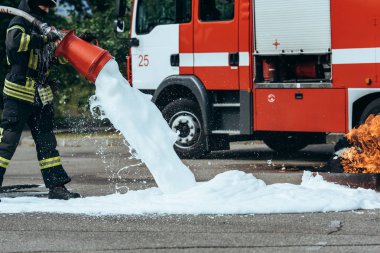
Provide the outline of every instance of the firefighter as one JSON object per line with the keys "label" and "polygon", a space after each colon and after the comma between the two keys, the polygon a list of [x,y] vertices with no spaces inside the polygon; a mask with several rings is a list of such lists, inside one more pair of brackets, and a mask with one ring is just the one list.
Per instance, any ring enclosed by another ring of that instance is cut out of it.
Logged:
{"label": "firefighter", "polygon": [[[41,35],[38,30],[22,17],[15,17],[11,21],[7,30],[6,39],[6,52],[7,60],[10,70],[6,76],[3,92],[4,102],[4,108],[0,131],[0,187],[2,184],[4,175],[18,144],[23,129],[26,123],[30,127],[33,139],[36,145],[37,155],[44,183],[49,190],[49,199],[67,199],[81,197],[78,193],[69,192],[64,185],[72,181],[64,169],[61,162],[61,158],[56,148],[57,144],[53,129],[53,108],[52,104],[53,94],[48,75],[51,65],[57,61],[64,63],[62,59],[54,59],[53,52],[54,43],[60,38],[53,31],[46,35]],[[42,21],[52,7],[56,7],[56,0],[22,0],[18,8],[28,13]]]}

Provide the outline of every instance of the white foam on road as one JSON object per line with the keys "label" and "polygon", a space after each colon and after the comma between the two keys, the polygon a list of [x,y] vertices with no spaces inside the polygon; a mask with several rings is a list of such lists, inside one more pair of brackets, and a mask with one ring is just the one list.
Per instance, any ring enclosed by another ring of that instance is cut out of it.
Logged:
{"label": "white foam on road", "polygon": [[152,96],[144,94],[137,89],[132,88],[120,73],[117,62],[112,60],[107,63],[98,76],[96,82],[96,92],[90,101],[91,108],[101,108],[104,118],[108,118],[112,123],[114,127],[122,133],[130,146],[136,151],[137,157],[144,162],[152,174],[157,184],[162,191],[166,193],[173,193],[187,189],[195,185],[195,178],[191,171],[184,165],[175,152],[173,146],[177,139],[177,135],[171,130],[157,107],[151,100]]}
{"label": "white foam on road", "polygon": [[311,172],[305,172],[301,185],[287,184],[280,184],[266,185],[263,181],[256,178],[251,174],[238,171],[229,171],[218,175],[213,179],[207,182],[199,182],[194,186],[182,192],[171,194],[164,194],[159,188],[150,188],[145,190],[131,191],[125,194],[115,194],[107,196],[67,200],[69,201],[43,199],[28,197],[22,197],[13,199],[3,198],[0,204],[0,213],[18,213],[37,212],[97,215],[137,215],[160,214],[255,214],[288,213],[322,212],[380,208],[380,194],[372,190],[362,189],[351,189],[347,187],[326,182],[319,176],[313,177]]}

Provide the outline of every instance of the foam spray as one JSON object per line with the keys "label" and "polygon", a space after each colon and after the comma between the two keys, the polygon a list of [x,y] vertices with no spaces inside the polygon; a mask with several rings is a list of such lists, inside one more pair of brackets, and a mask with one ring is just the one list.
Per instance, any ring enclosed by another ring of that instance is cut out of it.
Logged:
{"label": "foam spray", "polygon": [[101,110],[102,118],[108,118],[117,130],[121,132],[130,146],[136,151],[136,156],[144,162],[152,174],[160,190],[166,193],[174,193],[185,190],[195,185],[195,177],[188,167],[184,165],[175,152],[173,147],[178,135],[171,130],[159,110],[151,100],[151,96],[143,93],[136,89],[130,86],[127,80],[121,75],[117,62],[111,59],[104,67],[99,74],[96,80],[96,94],[90,98],[90,103],[91,111],[95,112],[97,107]]}

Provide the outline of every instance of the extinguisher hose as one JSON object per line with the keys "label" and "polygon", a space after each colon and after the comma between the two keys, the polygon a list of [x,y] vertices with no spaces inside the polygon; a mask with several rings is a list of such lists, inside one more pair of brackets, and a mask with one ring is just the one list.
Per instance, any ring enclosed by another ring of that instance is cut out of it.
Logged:
{"label": "extinguisher hose", "polygon": [[5,6],[1,6],[0,4],[0,13],[11,14],[11,15],[20,16],[24,18],[32,24],[39,29],[42,34],[46,35],[51,31],[51,27],[47,24],[42,22],[36,18],[29,14],[23,11],[16,8]]}

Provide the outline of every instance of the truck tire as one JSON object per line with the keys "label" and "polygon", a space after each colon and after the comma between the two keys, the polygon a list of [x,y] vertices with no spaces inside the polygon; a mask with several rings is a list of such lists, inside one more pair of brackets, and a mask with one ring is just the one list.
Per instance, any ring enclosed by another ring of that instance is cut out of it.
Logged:
{"label": "truck tire", "polygon": [[175,132],[179,132],[178,139],[174,146],[174,148],[178,155],[182,158],[198,158],[207,153],[206,142],[206,138],[203,125],[202,119],[202,115],[199,107],[197,103],[189,99],[179,99],[170,103],[164,108],[162,112],[163,116],[168,123],[170,128]]}
{"label": "truck tire", "polygon": [[366,107],[361,115],[359,123],[359,125],[364,123],[366,119],[367,119],[369,115],[373,114],[378,115],[376,114],[380,114],[380,98],[377,98],[367,105],[367,107]]}
{"label": "truck tire", "polygon": [[310,144],[309,138],[308,138],[302,134],[282,133],[268,133],[263,136],[263,140],[266,145],[273,150],[278,152],[279,153],[293,153],[298,151],[304,148],[308,145]]}

